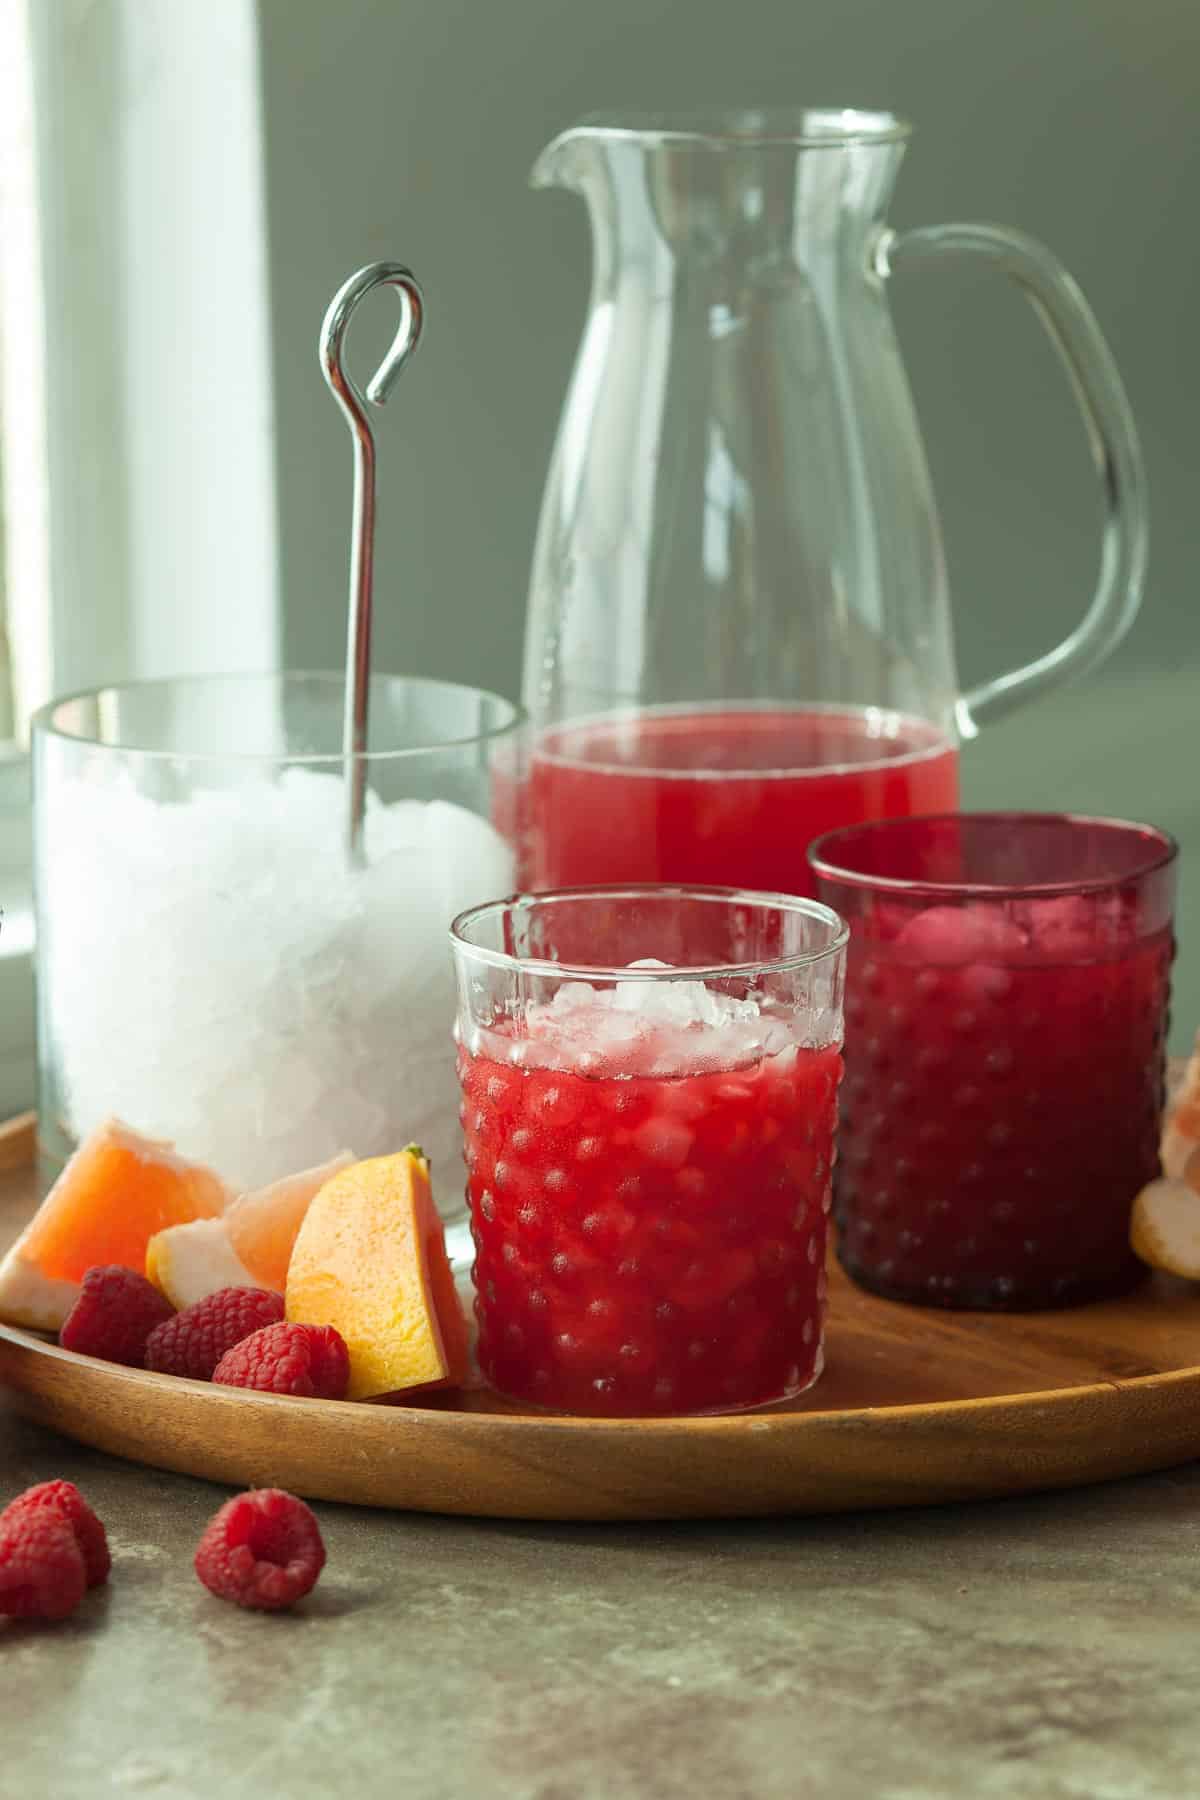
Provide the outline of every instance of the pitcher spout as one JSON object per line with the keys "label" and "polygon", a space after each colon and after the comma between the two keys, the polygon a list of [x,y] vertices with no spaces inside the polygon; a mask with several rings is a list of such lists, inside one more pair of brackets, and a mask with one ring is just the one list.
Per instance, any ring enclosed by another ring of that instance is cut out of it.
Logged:
{"label": "pitcher spout", "polygon": [[531,170],[530,181],[534,188],[577,185],[580,175],[607,149],[623,144],[649,149],[719,152],[787,147],[793,149],[842,149],[903,146],[912,132],[909,123],[892,112],[844,108],[799,108],[651,114],[622,112],[590,115],[561,132],[541,151]]}
{"label": "pitcher spout", "polygon": [[620,257],[645,262],[638,250],[653,240],[676,257],[734,257],[755,268],[803,257],[809,244],[826,241],[834,231],[846,244],[861,238],[886,207],[910,130],[894,113],[844,108],[800,109],[651,115],[622,113],[585,118],[556,136],[539,155],[529,177],[534,188],[560,187],[581,195],[589,203],[596,239],[620,239]]}
{"label": "pitcher spout", "polygon": [[596,134],[587,123],[581,123],[563,131],[542,149],[532,167],[529,177],[529,185],[535,189],[562,188],[578,192],[582,188],[588,168],[595,163],[597,153]]}

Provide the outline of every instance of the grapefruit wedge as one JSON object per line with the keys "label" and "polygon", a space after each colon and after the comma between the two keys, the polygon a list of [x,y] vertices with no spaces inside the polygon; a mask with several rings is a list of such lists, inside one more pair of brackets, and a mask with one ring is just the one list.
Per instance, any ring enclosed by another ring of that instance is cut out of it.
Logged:
{"label": "grapefruit wedge", "polygon": [[1181,1179],[1161,1178],[1148,1184],[1137,1196],[1132,1213],[1130,1240],[1135,1254],[1147,1265],[1194,1281],[1200,1280],[1200,1190]]}
{"label": "grapefruit wedge", "polygon": [[115,1119],[109,1119],[87,1138],[74,1153],[27,1227],[0,1264],[0,1319],[34,1329],[57,1330],[79,1294],[81,1278],[92,1265],[118,1264],[143,1271],[149,1238],[165,1228],[198,1219],[220,1216],[231,1195],[213,1170],[177,1155],[169,1143],[145,1137]]}
{"label": "grapefruit wedge", "polygon": [[415,1145],[396,1154],[355,1163],[333,1176],[313,1199],[298,1233],[287,1274],[286,1315],[289,1321],[336,1327],[348,1346],[350,1362],[349,1400],[364,1400],[413,1388],[463,1384],[468,1366],[467,1328],[445,1249],[442,1225],[432,1200],[427,1159]]}
{"label": "grapefruit wedge", "polygon": [[355,1160],[347,1150],[322,1165],[289,1176],[232,1200],[223,1215],[169,1227],[151,1238],[146,1249],[145,1274],[179,1311],[226,1287],[260,1287],[283,1294],[294,1241],[313,1197],[330,1177]]}
{"label": "grapefruit wedge", "polygon": [[327,1162],[283,1178],[267,1186],[239,1195],[224,1215],[232,1249],[250,1274],[252,1284],[265,1286],[283,1294],[295,1240],[314,1197],[331,1177],[354,1162],[353,1153],[345,1149]]}
{"label": "grapefruit wedge", "polygon": [[223,1217],[213,1217],[173,1226],[153,1235],[146,1246],[145,1275],[178,1312],[221,1290],[230,1287],[255,1287],[267,1285],[257,1281],[233,1250]]}

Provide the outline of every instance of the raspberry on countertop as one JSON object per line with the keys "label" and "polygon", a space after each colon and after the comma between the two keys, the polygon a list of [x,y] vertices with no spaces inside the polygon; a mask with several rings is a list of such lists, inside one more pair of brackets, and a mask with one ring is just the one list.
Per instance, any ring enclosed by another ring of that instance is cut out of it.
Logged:
{"label": "raspberry on countertop", "polygon": [[304,1502],[280,1489],[259,1489],[234,1497],[219,1510],[204,1532],[195,1555],[195,1570],[202,1583],[216,1596],[250,1609],[276,1611],[288,1607],[311,1591],[325,1563],[325,1551],[317,1521]]}
{"label": "raspberry on countertop", "polygon": [[0,1520],[0,1614],[22,1619],[62,1620],[75,1611],[87,1588],[87,1573],[77,1538],[69,1520],[55,1507],[9,1508]]}
{"label": "raspberry on countertop", "polygon": [[74,1484],[66,1480],[56,1479],[33,1486],[15,1498],[0,1515],[0,1529],[11,1519],[37,1512],[52,1512],[64,1519],[71,1529],[83,1560],[88,1588],[102,1584],[107,1580],[111,1567],[111,1557],[103,1524]]}

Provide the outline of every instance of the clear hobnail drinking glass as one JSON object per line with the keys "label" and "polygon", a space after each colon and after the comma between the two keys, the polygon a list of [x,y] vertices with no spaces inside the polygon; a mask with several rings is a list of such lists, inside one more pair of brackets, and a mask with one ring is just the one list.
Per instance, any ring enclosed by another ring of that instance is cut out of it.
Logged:
{"label": "clear hobnail drinking glass", "polygon": [[519,743],[517,708],[473,687],[381,675],[372,679],[362,866],[347,858],[342,675],[284,674],[172,679],[112,687],[54,702],[35,718],[33,740],[38,968],[39,1136],[49,1170],[109,1114],[210,1164],[235,1188],[248,1188],[323,1161],[344,1147],[363,1157],[417,1139],[431,1156],[441,1199],[458,1208],[459,1146],[451,1032],[455,1004],[444,933],[461,907],[511,885],[512,849],[491,818],[494,773],[510,783]]}
{"label": "clear hobnail drinking glass", "polygon": [[458,978],[458,1032],[481,1369],[495,1388],[520,1400],[576,1413],[626,1415],[729,1411],[797,1395],[818,1377],[822,1360],[826,1235],[839,1083],[845,929],[836,914],[813,902],[732,890],[636,888],[564,890],[483,905],[458,918],[451,933]]}
{"label": "clear hobnail drinking glass", "polygon": [[1128,1244],[1131,1204],[1141,1186],[1158,1175],[1177,846],[1154,826],[1058,814],[996,813],[885,821],[829,833],[810,852],[820,896],[849,920],[846,1071],[835,1198],[840,1260],[856,1281],[891,1298],[931,1305],[1021,1309],[1077,1303],[1124,1290],[1144,1272]]}

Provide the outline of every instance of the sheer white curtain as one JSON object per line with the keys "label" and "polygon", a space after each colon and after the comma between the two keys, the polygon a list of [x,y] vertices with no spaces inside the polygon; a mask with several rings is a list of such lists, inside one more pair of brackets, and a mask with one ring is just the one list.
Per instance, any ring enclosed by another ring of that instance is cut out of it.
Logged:
{"label": "sheer white curtain", "polygon": [[3,483],[4,602],[15,740],[0,768],[0,1115],[33,1096],[27,773],[19,758],[30,712],[55,694],[129,676],[274,667],[279,645],[275,478],[256,0],[0,0],[0,473]]}

